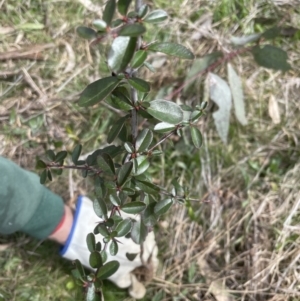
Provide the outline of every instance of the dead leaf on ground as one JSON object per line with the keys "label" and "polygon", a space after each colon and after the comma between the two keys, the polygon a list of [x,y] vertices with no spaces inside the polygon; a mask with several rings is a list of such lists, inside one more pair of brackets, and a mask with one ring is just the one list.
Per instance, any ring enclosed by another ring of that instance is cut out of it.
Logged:
{"label": "dead leaf on ground", "polygon": [[279,124],[281,120],[279,107],[276,99],[273,94],[272,96],[271,94],[269,101],[268,109],[269,111],[269,115],[271,118],[274,124]]}

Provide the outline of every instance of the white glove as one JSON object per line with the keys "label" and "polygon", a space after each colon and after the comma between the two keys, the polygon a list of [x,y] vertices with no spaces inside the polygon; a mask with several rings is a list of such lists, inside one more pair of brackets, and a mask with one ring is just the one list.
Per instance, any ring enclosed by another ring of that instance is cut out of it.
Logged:
{"label": "white glove", "polygon": [[[116,273],[109,277],[108,279],[115,283],[118,287],[123,288],[130,287],[129,292],[133,298],[142,298],[146,292],[145,288],[136,278],[131,272],[136,268],[144,265],[150,257],[154,272],[158,264],[157,253],[158,252],[153,231],[148,235],[143,245],[143,263],[140,257],[141,246],[133,242],[131,238],[121,237],[117,239],[122,243],[119,246],[119,250],[116,256],[112,256],[108,253],[107,261],[116,260],[120,263],[120,266]],[[95,227],[102,220],[94,213],[93,204],[91,200],[84,196],[79,196],[77,204],[72,229],[64,247],[61,250],[60,254],[65,258],[71,260],[79,259],[82,264],[88,268],[92,269],[89,264],[89,259],[90,253],[86,244],[86,237]],[[138,254],[133,261],[127,260],[126,253]],[[125,218],[131,217],[136,219],[136,216],[130,215],[122,212],[122,217]],[[102,243],[103,236],[96,234],[96,242],[100,241]]]}

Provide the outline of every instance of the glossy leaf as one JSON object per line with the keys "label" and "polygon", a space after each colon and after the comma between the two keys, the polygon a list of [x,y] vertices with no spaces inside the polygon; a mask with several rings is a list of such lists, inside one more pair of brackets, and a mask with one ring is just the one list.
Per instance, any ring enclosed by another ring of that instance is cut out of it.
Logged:
{"label": "glossy leaf", "polygon": [[144,156],[140,156],[134,159],[133,160],[133,175],[136,176],[142,174],[149,168],[150,164],[148,157],[143,155]]}
{"label": "glossy leaf", "polygon": [[166,213],[169,209],[173,203],[172,199],[168,198],[169,199],[165,199],[158,202],[157,203],[154,208],[154,213],[158,215],[161,215]]}
{"label": "glossy leaf", "polygon": [[50,161],[54,161],[55,159],[55,154],[53,150],[50,149],[46,151],[46,155],[47,157]]}
{"label": "glossy leaf", "polygon": [[174,43],[170,43],[164,42],[162,43],[154,43],[149,46],[148,49],[152,51],[165,53],[165,54],[178,57],[185,59],[194,59],[194,54],[188,49],[182,45]]}
{"label": "glossy leaf", "polygon": [[47,168],[47,164],[41,160],[38,160],[36,164],[36,169],[43,169]]}
{"label": "glossy leaf", "polygon": [[137,153],[138,152],[143,152],[148,149],[148,148],[152,142],[153,138],[153,134],[151,130],[147,129],[143,129],[138,135],[136,139],[136,144],[135,144]]}
{"label": "glossy leaf", "polygon": [[78,271],[82,279],[84,278],[85,274],[83,267],[81,263],[78,259],[76,259],[72,262],[75,264],[76,268]]}
{"label": "glossy leaf", "polygon": [[135,50],[137,38],[133,37],[128,37],[120,36],[116,38],[115,38],[111,46],[110,52],[109,52],[107,61],[109,66],[113,72],[118,73],[122,70],[123,72],[130,62],[135,52]]}
{"label": "glossy leaf", "polygon": [[131,232],[131,237],[134,242],[138,244],[142,244],[145,240],[147,236],[148,232],[147,228],[141,220],[138,221],[133,223],[132,229]]}
{"label": "glossy leaf", "polygon": [[128,142],[125,142],[124,145],[125,150],[129,153],[130,153],[130,154],[135,152],[134,145],[133,147],[132,143]]}
{"label": "glossy leaf", "polygon": [[128,162],[121,166],[121,168],[119,170],[117,180],[117,185],[120,187],[125,183],[130,175],[131,172],[133,167],[133,163],[132,162]]}
{"label": "glossy leaf", "polygon": [[166,133],[171,131],[175,129],[177,127],[173,124],[172,124],[165,122],[160,122],[155,125],[154,130],[159,133]]}
{"label": "glossy leaf", "polygon": [[125,96],[120,99],[120,98],[112,94],[111,97],[107,98],[106,101],[108,104],[117,109],[125,111],[128,111],[133,109],[133,105],[129,102],[128,101],[124,101],[125,98],[126,100]]}
{"label": "glossy leaf", "polygon": [[75,165],[76,165],[81,153],[82,149],[82,145],[79,144],[78,146],[77,144],[72,153],[72,160]]}
{"label": "glossy leaf", "polygon": [[133,261],[139,253],[126,253],[126,256],[129,261]]}
{"label": "glossy leaf", "polygon": [[65,151],[61,151],[57,153],[55,158],[55,162],[60,162],[64,160],[67,156],[67,152]]}
{"label": "glossy leaf", "polygon": [[99,31],[106,31],[107,25],[107,24],[104,20],[98,19],[93,21],[93,26]]}
{"label": "glossy leaf", "polygon": [[129,233],[130,229],[131,231],[132,223],[130,219],[125,219],[123,220],[116,226],[115,231],[117,231],[117,233],[118,233],[116,237],[122,237]]}
{"label": "glossy leaf", "polygon": [[40,184],[45,184],[47,177],[47,169],[43,170],[43,171],[40,176]]}
{"label": "glossy leaf", "polygon": [[143,20],[144,22],[151,23],[159,23],[167,19],[168,18],[168,14],[163,10],[159,9],[155,10],[154,10],[147,15]]}
{"label": "glossy leaf", "polygon": [[158,217],[155,213],[154,210],[157,203],[155,202],[151,202],[144,211],[143,214],[143,221],[146,226],[151,227],[152,227],[157,223]]}
{"label": "glossy leaf", "polygon": [[107,137],[107,141],[108,143],[112,143],[117,136],[118,138],[118,136],[122,129],[127,118],[126,117],[122,117],[114,123],[110,129]]}
{"label": "glossy leaf", "polygon": [[115,174],[115,170],[114,163],[112,159],[109,154],[104,153],[102,154],[100,154],[97,158],[97,164],[100,168],[102,170],[106,173],[111,174],[109,175],[113,175]]}
{"label": "glossy leaf", "polygon": [[118,261],[110,261],[105,264],[100,268],[99,268],[97,272],[96,277],[102,280],[105,279],[106,279],[113,275],[118,269],[120,265]]}
{"label": "glossy leaf", "polygon": [[132,0],[119,0],[117,5],[119,13],[124,16],[126,16],[127,12]]}
{"label": "glossy leaf", "polygon": [[114,15],[116,7],[116,1],[114,0],[108,0],[105,7],[103,14],[103,20],[107,23],[108,27],[110,25]]}
{"label": "glossy leaf", "polygon": [[91,252],[91,253],[89,257],[89,263],[91,267],[95,269],[102,265],[102,259],[100,253],[96,251],[95,251]]}
{"label": "glossy leaf", "polygon": [[146,28],[143,25],[135,23],[134,24],[130,24],[123,26],[119,33],[119,37],[120,36],[137,37],[141,35],[146,32]]}
{"label": "glossy leaf", "polygon": [[118,252],[118,243],[116,241],[112,241],[109,247],[109,251],[112,256],[115,256]]}
{"label": "glossy leaf", "polygon": [[78,26],[76,29],[77,34],[81,37],[88,40],[93,39],[97,37],[97,32],[91,28],[83,26]]}
{"label": "glossy leaf", "polygon": [[91,252],[95,251],[96,246],[95,235],[93,233],[89,233],[86,238],[86,240],[87,246],[89,251]]}
{"label": "glossy leaf", "polygon": [[79,99],[78,105],[84,107],[91,106],[105,99],[118,85],[120,81],[117,77],[111,76],[113,77],[108,77],[100,79],[87,86],[82,93]]}
{"label": "glossy leaf", "polygon": [[126,213],[131,214],[137,214],[141,212],[146,208],[146,204],[142,202],[136,201],[134,202],[128,203],[122,206],[121,209],[123,211]]}
{"label": "glossy leaf", "polygon": [[136,183],[136,185],[140,190],[145,192],[146,193],[151,194],[155,194],[160,190],[159,187],[154,184],[150,183],[151,182],[137,180]]}
{"label": "glossy leaf", "polygon": [[190,127],[190,128],[192,140],[194,145],[196,148],[200,148],[202,145],[202,140],[203,142],[201,131],[200,133],[199,129],[193,126]]}
{"label": "glossy leaf", "polygon": [[235,71],[230,63],[228,63],[227,66],[228,75],[228,79],[231,90],[235,112],[235,115],[238,121],[243,125],[247,125],[247,120],[245,112],[244,96],[243,92],[242,83],[241,79]]}
{"label": "glossy leaf", "polygon": [[258,46],[255,46],[251,51],[257,64],[258,64],[263,67],[272,69],[277,70],[287,71],[291,69],[291,67],[287,62],[288,57],[286,52],[283,50],[274,46],[270,45],[266,45],[262,47]]}
{"label": "glossy leaf", "polygon": [[103,249],[100,253],[102,259],[102,263],[105,263],[107,260],[107,256],[108,258],[107,252],[104,250]]}
{"label": "glossy leaf", "polygon": [[210,98],[219,106],[219,110],[213,113],[213,116],[218,133],[222,141],[226,144],[227,140],[228,133],[230,120],[230,112],[232,104],[231,95],[231,91],[227,83],[221,78],[217,74],[210,73],[209,76],[210,94]]}
{"label": "glossy leaf", "polygon": [[144,50],[139,50],[136,52],[135,53],[133,57],[132,62],[131,64],[132,68],[138,68],[144,63],[147,58],[147,52]]}
{"label": "glossy leaf", "polygon": [[115,206],[121,206],[121,202],[122,203],[120,198],[119,197],[116,193],[112,193],[109,195],[109,199],[111,203]]}
{"label": "glossy leaf", "polygon": [[142,4],[138,11],[138,17],[142,19],[148,12],[148,6],[147,4],[143,4],[143,6]]}
{"label": "glossy leaf", "polygon": [[106,203],[105,202],[102,198],[98,198],[93,201],[93,207],[95,212],[100,218],[107,219],[107,212],[108,212]]}
{"label": "glossy leaf", "polygon": [[138,78],[132,77],[134,78],[129,78],[128,81],[131,86],[137,90],[141,92],[148,92],[150,91],[150,87],[149,83],[139,78]]}
{"label": "glossy leaf", "polygon": [[176,124],[180,123],[183,119],[183,113],[182,109],[178,105],[173,102],[164,100],[155,100],[150,102],[150,105],[148,109],[147,107],[147,112],[155,118],[164,122],[172,124]]}

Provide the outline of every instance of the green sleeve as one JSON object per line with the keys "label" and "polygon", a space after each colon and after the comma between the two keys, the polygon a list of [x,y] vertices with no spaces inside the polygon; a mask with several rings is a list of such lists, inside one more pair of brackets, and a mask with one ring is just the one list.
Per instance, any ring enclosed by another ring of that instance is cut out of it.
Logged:
{"label": "green sleeve", "polygon": [[53,193],[41,184],[37,175],[31,172],[24,170],[14,163],[0,156],[0,234],[9,234],[20,231],[28,234],[39,239],[43,239],[49,236],[60,222],[64,212],[64,205],[62,199],[57,195]]}

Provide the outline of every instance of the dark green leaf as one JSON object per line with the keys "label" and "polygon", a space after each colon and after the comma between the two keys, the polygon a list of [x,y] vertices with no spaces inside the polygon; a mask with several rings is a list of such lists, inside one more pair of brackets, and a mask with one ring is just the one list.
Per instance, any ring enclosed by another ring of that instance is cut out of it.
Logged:
{"label": "dark green leaf", "polygon": [[135,53],[133,57],[132,62],[131,64],[132,68],[137,68],[141,66],[145,61],[147,58],[147,52],[144,50],[139,50],[136,52]]}
{"label": "dark green leaf", "polygon": [[119,197],[116,193],[112,193],[109,195],[109,199],[111,203],[115,206],[120,206],[122,202],[121,201]]}
{"label": "dark green leaf", "polygon": [[150,164],[150,163],[147,156],[141,155],[143,156],[136,157],[138,158],[133,159],[133,172],[134,176],[136,176],[142,174],[149,168]]}
{"label": "dark green leaf", "polygon": [[86,242],[88,247],[88,250],[91,252],[95,251],[96,243],[95,239],[95,235],[93,233],[89,233],[86,238]]}
{"label": "dark green leaf", "polygon": [[83,107],[90,106],[91,106],[103,100],[104,99],[116,88],[120,81],[117,77],[111,76],[113,77],[108,77],[100,79],[87,86],[81,95],[78,104]]}
{"label": "dark green leaf", "polygon": [[97,242],[95,248],[96,251],[100,252],[102,248],[101,243],[99,242]]}
{"label": "dark green leaf", "polygon": [[97,37],[97,32],[91,28],[83,26],[78,26],[76,29],[77,34],[81,37],[85,39],[89,39],[87,40],[93,39]]}
{"label": "dark green leaf", "polygon": [[80,145],[76,145],[76,147],[74,149],[72,153],[72,160],[75,165],[76,165],[82,150],[82,145],[78,144]]}
{"label": "dark green leaf", "polygon": [[88,174],[88,170],[85,169],[81,171],[82,177],[85,178],[86,178]]}
{"label": "dark green leaf", "polygon": [[110,27],[112,28],[120,26],[122,23],[123,25],[123,20],[121,19],[116,19],[112,21]]}
{"label": "dark green leaf", "polygon": [[127,187],[123,187],[122,190],[124,192],[128,195],[134,195],[135,193],[134,189],[129,188]]}
{"label": "dark green leaf", "polygon": [[165,199],[158,202],[157,203],[155,206],[154,210],[155,214],[160,215],[161,215],[167,212],[171,206],[173,202],[172,199],[168,198],[169,199]]}
{"label": "dark green leaf", "polygon": [[126,253],[126,256],[129,261],[133,261],[139,253]]}
{"label": "dark green leaf", "polygon": [[123,220],[119,223],[115,229],[116,232],[117,230],[117,237],[121,237],[126,235],[131,230],[132,224],[131,220],[129,219],[125,219]]}
{"label": "dark green leaf", "polygon": [[102,259],[100,253],[96,251],[92,251],[94,252],[91,252],[89,259],[89,263],[91,267],[95,269],[102,265]]}
{"label": "dark green leaf", "polygon": [[99,31],[106,31],[107,25],[107,24],[104,20],[98,19],[93,21],[93,26]]}
{"label": "dark green leaf", "polygon": [[180,185],[176,179],[173,179],[172,182],[171,182],[174,187],[176,197],[177,196],[183,196],[184,194],[184,190],[182,186]]}
{"label": "dark green leaf", "polygon": [[134,18],[138,17],[138,13],[134,11],[130,11],[127,16],[129,18]]}
{"label": "dark green leaf", "polygon": [[46,155],[47,157],[50,161],[54,161],[55,159],[55,154],[53,150],[50,149],[46,151]]}
{"label": "dark green leaf", "polygon": [[[100,233],[101,235],[105,237],[109,237],[110,234],[107,228],[107,226],[102,223],[99,224],[95,227],[94,232],[95,235]],[[95,233],[96,232],[98,233]]]}
{"label": "dark green leaf", "polygon": [[112,241],[109,247],[109,251],[112,256],[115,256],[118,252],[118,243],[116,241]]}
{"label": "dark green leaf", "polygon": [[262,34],[261,36],[265,38],[266,39],[273,39],[279,36],[280,36],[281,32],[281,28],[280,28],[276,26],[271,28],[270,28],[263,33]]}
{"label": "dark green leaf", "polygon": [[41,184],[45,184],[47,177],[47,169],[43,170],[43,171],[40,176],[40,182]]}
{"label": "dark green leaf", "polygon": [[109,132],[107,137],[107,141],[108,143],[112,143],[113,141],[119,134],[122,129],[127,118],[128,117],[122,117],[114,123]]}
{"label": "dark green leaf", "polygon": [[110,26],[112,20],[115,12],[116,6],[116,1],[114,0],[108,0],[105,7],[103,14],[103,20],[108,24],[106,25]]}
{"label": "dark green leaf", "polygon": [[153,138],[153,134],[151,130],[147,129],[143,129],[138,135],[137,137],[135,147],[136,145],[136,151],[139,152],[143,152],[148,149],[148,148],[152,142]]}
{"label": "dark green leaf", "polygon": [[128,37],[120,36],[116,38],[115,38],[111,46],[111,49],[108,55],[108,59],[107,61],[109,66],[113,72],[118,73],[121,71],[124,71],[130,62],[135,52],[137,38],[133,37]]}
{"label": "dark green leaf", "polygon": [[142,21],[149,23],[159,23],[167,19],[168,18],[168,14],[163,10],[159,9],[158,10],[154,10],[147,15],[145,19]]}
{"label": "dark green leaf", "polygon": [[80,280],[84,281],[83,280],[83,279],[78,269],[72,269],[71,272],[74,278]]}
{"label": "dark green leaf", "polygon": [[145,192],[146,193],[151,194],[155,194],[160,190],[159,187],[149,182],[145,181],[136,181],[136,185],[140,190]]}
{"label": "dark green leaf", "polygon": [[52,175],[50,170],[48,170],[47,175],[49,180],[52,181]]}
{"label": "dark green leaf", "polygon": [[67,156],[67,152],[65,151],[61,151],[57,153],[55,158],[55,162],[59,162],[64,160]]}
{"label": "dark green leaf", "polygon": [[154,209],[157,203],[155,202],[151,202],[144,211],[143,214],[143,221],[146,226],[153,227],[157,222],[158,218],[154,211]]}
{"label": "dark green leaf", "polygon": [[110,98],[109,98],[105,101],[112,106],[118,109],[127,111],[133,109],[133,106],[130,100],[130,95],[129,97],[128,90],[124,87],[117,87],[112,93]]}
{"label": "dark green leaf", "polygon": [[149,83],[139,78],[129,78],[128,81],[131,86],[137,90],[143,92],[148,92],[150,91],[150,87]]}
{"label": "dark green leaf", "polygon": [[96,277],[103,280],[104,279],[106,279],[113,275],[118,269],[120,265],[118,261],[110,261],[103,265],[97,272]]}
{"label": "dark green leaf", "polygon": [[287,53],[283,50],[274,46],[270,45],[266,45],[262,47],[256,46],[252,49],[252,53],[256,62],[261,66],[272,69],[277,70],[287,71],[287,70],[291,69],[291,67],[287,62],[288,56],[287,58]]}
{"label": "dark green leaf", "polygon": [[138,18],[142,19],[148,12],[148,5],[146,4],[144,4],[139,8],[138,13]]}
{"label": "dark green leaf", "polygon": [[129,140],[130,138],[128,136],[129,132],[128,134],[128,128],[125,123],[118,135],[118,138],[123,142],[125,142]]}
{"label": "dark green leaf", "polygon": [[198,128],[197,128],[193,126],[190,127],[190,128],[192,140],[194,145],[196,148],[200,148],[202,145],[202,135]]}
{"label": "dark green leaf", "polygon": [[81,263],[78,259],[77,259],[72,262],[75,264],[76,268],[78,271],[82,279],[84,278],[85,274],[83,267]]}
{"label": "dark green leaf", "polygon": [[98,198],[93,201],[93,207],[95,212],[100,218],[107,219],[107,212],[108,212],[106,203],[105,202],[102,198]]}
{"label": "dark green leaf", "polygon": [[166,133],[171,131],[175,129],[177,127],[173,124],[171,124],[166,122],[163,122],[156,124],[154,128],[155,131],[159,133]]}
{"label": "dark green leaf", "polygon": [[190,116],[190,121],[193,122],[197,121],[203,114],[203,111],[201,111],[195,110],[195,112],[194,110]]}
{"label": "dark green leaf", "polygon": [[136,23],[134,24],[130,24],[123,26],[119,33],[119,37],[120,36],[137,37],[141,35],[145,32],[146,32],[146,28],[142,25],[140,24],[136,24]]}
{"label": "dark green leaf", "polygon": [[110,174],[111,175],[115,175],[115,170],[114,163],[112,159],[109,154],[104,153],[102,154],[100,154],[97,158],[97,163],[100,168],[101,169],[106,173]]}
{"label": "dark green leaf", "polygon": [[194,54],[188,49],[182,45],[174,43],[169,43],[163,42],[165,43],[156,43],[152,44],[148,47],[148,51],[149,50],[157,52],[161,52],[169,55],[178,57],[186,59],[194,59]]}
{"label": "dark green leaf", "polygon": [[147,236],[148,232],[147,228],[141,220],[138,221],[133,223],[133,226],[131,232],[131,237],[134,242],[138,244],[142,244],[145,240]]}
{"label": "dark green leaf", "polygon": [[47,168],[47,164],[41,160],[38,160],[36,164],[36,169],[43,169]]}
{"label": "dark green leaf", "polygon": [[119,0],[117,6],[118,4],[118,10],[121,15],[126,16],[127,12],[132,0]]}
{"label": "dark green leaf", "polygon": [[121,168],[119,170],[117,179],[117,183],[118,187],[120,187],[125,183],[129,176],[131,172],[133,167],[133,163],[132,162],[128,162],[121,166]]}
{"label": "dark green leaf", "polygon": [[132,152],[133,154],[135,150],[133,145],[131,145],[133,144],[129,142],[125,142],[124,145],[124,147],[127,152],[131,154]]}
{"label": "dark green leaf", "polygon": [[183,112],[179,105],[175,104],[174,102],[163,100],[155,100],[150,102],[150,107],[146,109],[148,113],[157,119],[167,123],[176,124],[182,122],[183,118]]}
{"label": "dark green leaf", "polygon": [[145,203],[137,201],[129,203],[128,203],[122,206],[121,209],[123,211],[126,213],[131,214],[136,214],[142,212],[146,207]]}
{"label": "dark green leaf", "polygon": [[105,263],[107,260],[107,256],[108,258],[107,253],[105,250],[102,250],[100,253],[102,259],[102,263]]}

